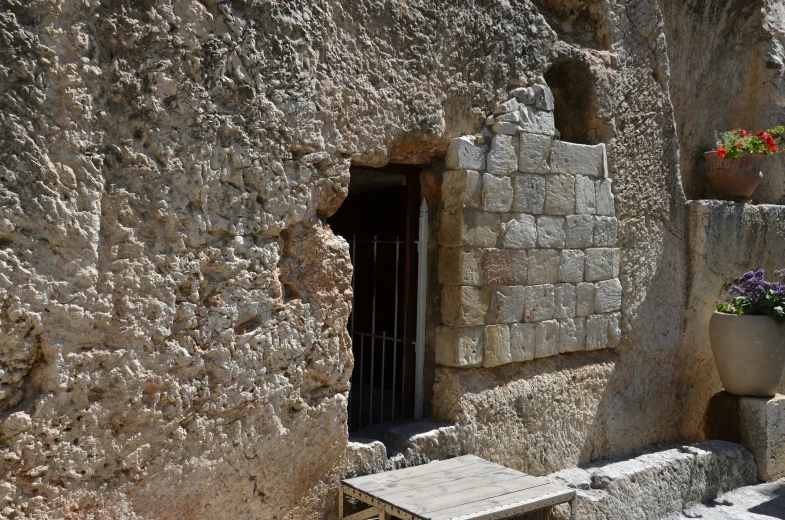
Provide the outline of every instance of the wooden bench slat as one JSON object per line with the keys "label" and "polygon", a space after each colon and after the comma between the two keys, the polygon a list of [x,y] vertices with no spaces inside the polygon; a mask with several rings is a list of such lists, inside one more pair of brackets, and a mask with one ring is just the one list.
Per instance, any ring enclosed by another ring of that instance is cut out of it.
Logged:
{"label": "wooden bench slat", "polygon": [[406,490],[401,490],[391,493],[378,493],[378,497],[388,502],[401,503],[418,499],[442,496],[457,493],[473,492],[477,487],[490,486],[510,480],[525,478],[530,488],[531,487],[548,483],[542,478],[523,475],[519,472],[505,467],[491,472],[454,479],[431,485],[425,485]]}
{"label": "wooden bench slat", "polygon": [[523,513],[536,510],[551,505],[568,502],[575,496],[575,491],[560,485],[552,484],[544,484],[544,485],[520,491],[509,493],[492,498],[463,504],[456,506],[427,513],[423,518],[430,520],[482,520],[492,518],[502,512],[512,512]]}
{"label": "wooden bench slat", "polygon": [[445,470],[396,481],[366,484],[362,486],[361,490],[367,493],[372,493],[377,496],[381,497],[415,488],[420,488],[441,483],[469,477],[476,475],[481,475],[500,470],[505,469],[503,466],[485,461],[480,463]]}
{"label": "wooden bench slat", "polygon": [[[368,504],[380,508],[382,517],[392,514],[416,520],[495,520],[540,509],[574,500],[576,495],[575,491],[562,485],[552,483],[541,477],[535,477],[485,460],[479,457],[469,455],[409,468],[344,480],[341,484],[340,497],[348,494]],[[372,513],[368,510],[354,515],[352,519]]]}
{"label": "wooden bench slat", "polygon": [[498,496],[531,488],[540,482],[539,478],[522,474],[522,476],[490,485],[477,485],[472,488],[444,494],[440,496],[419,496],[413,499],[395,501],[395,506],[420,516],[430,512],[472,502],[490,499]]}
{"label": "wooden bench slat", "polygon": [[364,490],[364,486],[371,483],[394,482],[422,475],[439,472],[483,462],[488,462],[481,458],[473,455],[467,455],[445,460],[433,462],[417,466],[381,473],[356,477],[344,480],[343,482],[357,489]]}

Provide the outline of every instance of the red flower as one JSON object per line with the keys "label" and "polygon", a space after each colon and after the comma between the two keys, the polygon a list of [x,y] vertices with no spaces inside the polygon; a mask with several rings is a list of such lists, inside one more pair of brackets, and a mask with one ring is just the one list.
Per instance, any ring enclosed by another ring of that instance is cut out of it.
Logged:
{"label": "red flower", "polygon": [[760,138],[763,138],[766,133],[764,130],[758,130],[755,135]]}
{"label": "red flower", "polygon": [[740,140],[736,142],[735,145],[736,148],[741,149],[745,146],[743,141]]}
{"label": "red flower", "polygon": [[743,138],[747,136],[748,134],[746,130],[742,129],[741,131],[740,129],[740,136]]}
{"label": "red flower", "polygon": [[771,145],[770,147],[769,145],[769,150],[771,153],[775,153],[778,152],[778,149],[776,145]]}
{"label": "red flower", "polygon": [[723,147],[720,147],[716,152],[717,156],[721,158],[724,158],[727,154],[727,149]]}

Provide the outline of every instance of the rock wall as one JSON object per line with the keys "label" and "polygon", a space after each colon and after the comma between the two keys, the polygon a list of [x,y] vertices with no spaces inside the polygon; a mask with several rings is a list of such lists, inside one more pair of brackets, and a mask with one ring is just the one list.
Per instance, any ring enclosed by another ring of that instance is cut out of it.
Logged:
{"label": "rock wall", "polygon": [[530,4],[505,2],[313,1],[48,1],[35,3],[5,2],[0,10],[0,106],[0,376],[2,512],[5,517],[224,518],[317,518],[334,507],[336,478],[342,476],[347,447],[346,398],[352,362],[345,326],[351,300],[348,248],[322,222],[346,197],[349,164],[425,163],[444,153],[448,138],[473,131],[508,88],[539,75],[552,56],[556,37]]}
{"label": "rock wall", "polygon": [[[35,3],[5,3],[0,11],[0,136],[0,450],[0,513],[7,517],[220,518],[321,519],[335,513],[335,484],[347,467],[346,397],[353,360],[345,329],[352,298],[348,248],[323,222],[346,197],[349,164],[428,163],[446,155],[449,139],[475,132],[510,90],[544,76],[555,80],[556,106],[576,111],[556,121],[583,121],[589,130],[575,133],[589,144],[605,143],[619,227],[622,337],[618,349],[570,354],[492,368],[438,368],[433,403],[435,416],[474,426],[476,453],[527,471],[544,473],[610,454],[626,453],[651,443],[698,435],[691,421],[703,402],[683,399],[683,385],[712,371],[704,362],[686,363],[681,345],[687,296],[687,221],[681,185],[662,14],[654,0],[525,1],[487,0],[366,0],[104,1],[49,0]],[[585,103],[564,100],[571,71],[579,71]]]}
{"label": "rock wall", "polygon": [[[785,120],[785,3],[781,0],[691,0],[683,1],[659,0],[663,10],[671,75],[670,88],[680,147],[681,176],[685,191],[689,199],[712,198],[705,181],[706,167],[701,153],[714,148],[714,132],[737,128],[758,129],[781,125]],[[768,160],[764,167],[764,180],[752,196],[756,203],[785,203],[785,162],[780,155]]]}
{"label": "rock wall", "polygon": [[[706,438],[706,414],[711,397],[722,389],[715,366],[707,331],[716,301],[725,296],[732,282],[745,272],[762,268],[766,270],[768,279],[773,279],[773,272],[785,265],[785,206],[765,205],[750,205],[712,201],[693,201],[688,204],[690,237],[690,292],[684,343],[681,356],[684,369],[681,384],[685,406],[696,411],[691,415],[685,415],[683,428],[686,436]],[[690,374],[701,374],[700,378],[690,376]]]}

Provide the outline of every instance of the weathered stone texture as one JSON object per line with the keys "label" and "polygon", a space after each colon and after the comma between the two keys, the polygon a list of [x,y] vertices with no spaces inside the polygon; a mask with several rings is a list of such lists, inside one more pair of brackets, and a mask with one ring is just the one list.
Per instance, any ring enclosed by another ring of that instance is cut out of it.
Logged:
{"label": "weathered stone texture", "polygon": [[526,283],[527,275],[527,252],[524,250],[517,250],[513,249],[503,250],[491,249],[486,252],[484,262],[484,280],[487,285],[522,285]]}
{"label": "weathered stone texture", "polygon": [[[143,2],[54,0],[45,4],[11,2],[0,10],[2,73],[0,184],[0,409],[27,412],[30,427],[2,441],[3,516],[59,518],[82,514],[110,518],[321,518],[334,508],[334,490],[347,454],[346,399],[353,361],[346,326],[351,301],[351,269],[347,245],[322,223],[346,197],[349,162],[377,167],[392,161],[424,164],[447,153],[448,138],[472,132],[508,81],[540,73],[556,38],[530,5],[486,5],[479,19],[475,5],[371,2]],[[482,168],[480,154],[457,154],[454,168]]]}
{"label": "weathered stone texture", "polygon": [[515,175],[513,180],[514,184],[514,197],[511,209],[517,212],[524,212],[537,214],[541,214],[544,210],[545,198],[545,176],[534,174],[524,174],[522,175]]}
{"label": "weathered stone texture", "polygon": [[553,139],[548,136],[523,132],[520,137],[518,170],[527,173],[544,174],[550,172],[550,167],[549,163]]}
{"label": "weathered stone texture", "polygon": [[441,189],[442,199],[445,209],[480,208],[481,206],[482,178],[479,172],[472,170],[458,169],[460,170],[448,170],[443,173]]}
{"label": "weathered stone texture", "polygon": [[502,246],[506,248],[522,248],[529,249],[535,247],[537,239],[537,230],[536,221],[534,216],[522,213],[518,213],[502,217]]}

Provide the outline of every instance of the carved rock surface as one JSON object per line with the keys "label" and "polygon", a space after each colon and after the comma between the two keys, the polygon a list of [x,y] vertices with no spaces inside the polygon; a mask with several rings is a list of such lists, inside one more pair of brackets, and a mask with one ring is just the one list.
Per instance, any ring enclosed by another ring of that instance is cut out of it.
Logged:
{"label": "carved rock surface", "polygon": [[347,464],[347,388],[353,363],[346,326],[352,300],[348,245],[322,223],[346,197],[349,163],[379,166],[392,161],[424,164],[445,154],[449,138],[474,131],[511,84],[525,84],[552,58],[555,36],[531,5],[371,1],[153,2],[51,0],[42,4],[13,2],[0,9],[0,138],[0,421],[9,420],[0,450],[0,478],[6,484],[1,515],[61,518],[80,514],[117,518],[318,518],[335,507],[334,489]]}

